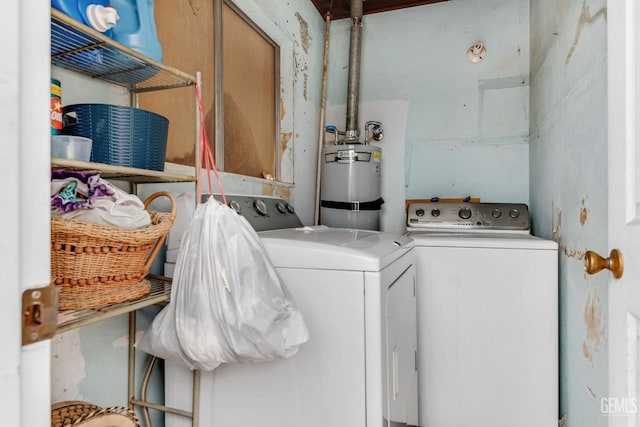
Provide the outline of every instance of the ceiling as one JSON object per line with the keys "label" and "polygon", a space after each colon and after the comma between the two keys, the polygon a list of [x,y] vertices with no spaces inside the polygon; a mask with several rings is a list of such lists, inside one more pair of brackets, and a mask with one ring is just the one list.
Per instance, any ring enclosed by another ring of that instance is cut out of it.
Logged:
{"label": "ceiling", "polygon": [[[440,2],[448,0],[366,0],[363,4],[364,14],[367,14],[387,11]],[[324,18],[329,11],[332,20],[345,18],[350,16],[350,0],[311,0],[319,12]]]}

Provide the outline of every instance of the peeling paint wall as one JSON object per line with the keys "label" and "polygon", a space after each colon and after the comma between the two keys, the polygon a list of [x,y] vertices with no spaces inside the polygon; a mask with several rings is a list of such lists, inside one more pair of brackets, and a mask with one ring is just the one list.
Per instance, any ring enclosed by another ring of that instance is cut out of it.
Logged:
{"label": "peeling paint wall", "polygon": [[[362,65],[360,88],[360,129],[367,120],[382,121],[386,137],[378,144],[382,150],[383,166],[382,172],[384,205],[381,219],[384,230],[395,231],[404,229],[404,225],[403,198],[448,197],[477,196],[484,201],[529,202],[528,116],[529,112],[529,0],[452,0],[447,2],[364,16],[363,23]],[[346,105],[350,18],[332,22],[331,31],[328,84],[328,123],[344,130],[346,117],[333,113]],[[467,49],[479,40],[487,47],[486,59],[477,65],[467,61]],[[393,108],[392,101],[406,105],[401,118]],[[400,126],[393,139],[386,130]]]}
{"label": "peeling paint wall", "polygon": [[556,240],[559,244],[560,340],[560,412],[564,426],[607,426],[607,418],[600,415],[600,399],[607,396],[607,274],[589,276],[582,270],[586,249],[607,254],[607,121],[606,0],[543,0],[531,2],[531,36],[530,195],[535,234]]}
{"label": "peeling paint wall", "polygon": [[324,44],[324,23],[311,1],[249,0],[234,0],[235,5],[258,25],[273,39],[280,45],[281,65],[281,85],[280,120],[281,132],[278,149],[280,154],[280,182],[223,173],[222,178],[225,191],[231,193],[272,195],[285,196],[295,207],[304,224],[313,224],[316,182],[315,178],[319,124],[320,91],[322,76],[322,64]]}
{"label": "peeling paint wall", "polygon": [[[232,0],[236,7],[241,11],[280,47],[280,81],[279,92],[280,134],[277,141],[279,158],[279,180],[259,178],[227,173],[221,175],[225,192],[258,195],[275,195],[286,194],[304,223],[311,224],[314,217],[316,156],[318,143],[320,92],[324,43],[324,22],[310,1],[301,2],[266,0]],[[189,190],[189,186],[182,186],[179,191]],[[287,187],[288,191],[282,192],[281,187]],[[216,185],[215,191],[220,192]]]}
{"label": "peeling paint wall", "polygon": [[[51,367],[52,402],[75,400],[82,400],[91,402],[101,406],[125,406],[128,400],[127,391],[128,343],[128,315],[124,315],[57,335],[52,339]],[[149,388],[148,397],[152,402],[162,402],[164,398],[162,376],[155,370],[156,374]],[[137,320],[138,338],[159,310],[155,307],[150,307],[138,312]],[[143,354],[139,353],[136,359],[136,378],[139,383],[145,368],[148,358]],[[163,426],[163,415],[151,410],[151,417],[154,426]]]}

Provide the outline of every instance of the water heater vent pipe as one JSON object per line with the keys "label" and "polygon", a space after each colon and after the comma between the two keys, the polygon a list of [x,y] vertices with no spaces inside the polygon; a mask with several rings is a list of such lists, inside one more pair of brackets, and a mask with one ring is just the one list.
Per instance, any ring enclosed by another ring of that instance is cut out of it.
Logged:
{"label": "water heater vent pipe", "polygon": [[351,0],[351,7],[350,11],[352,24],[350,36],[350,46],[349,67],[348,82],[347,105],[346,130],[345,143],[359,143],[358,116],[359,81],[360,77],[361,55],[362,33],[363,0]]}

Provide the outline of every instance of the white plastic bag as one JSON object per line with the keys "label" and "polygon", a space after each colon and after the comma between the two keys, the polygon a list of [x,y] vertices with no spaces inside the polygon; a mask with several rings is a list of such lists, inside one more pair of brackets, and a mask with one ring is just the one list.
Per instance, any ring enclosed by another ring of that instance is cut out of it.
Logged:
{"label": "white plastic bag", "polygon": [[266,360],[286,358],[296,354],[300,345],[308,340],[308,332],[301,314],[295,307],[289,293],[269,260],[258,235],[244,218],[225,205],[212,198],[197,207],[190,225],[182,239],[174,273],[171,301],[158,315],[139,343],[137,348],[162,358],[181,362],[192,369],[212,370],[221,363]]}

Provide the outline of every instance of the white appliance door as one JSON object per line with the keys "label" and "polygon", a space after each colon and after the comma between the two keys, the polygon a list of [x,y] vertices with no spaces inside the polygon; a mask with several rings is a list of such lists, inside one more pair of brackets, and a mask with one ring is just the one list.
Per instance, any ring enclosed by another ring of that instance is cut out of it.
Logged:
{"label": "white appliance door", "polygon": [[493,427],[512,427],[515,419],[519,427],[557,427],[558,403],[558,379],[557,254],[556,250],[530,250],[483,248],[416,247],[418,287],[420,426]]}
{"label": "white appliance door", "polygon": [[[250,426],[273,427],[315,427],[338,426],[365,427],[365,343],[364,284],[362,272],[278,268],[278,272],[288,288],[308,327],[310,340],[301,346],[298,354],[290,359],[255,363],[222,365],[211,372],[203,372],[201,377],[200,426],[246,427]],[[170,373],[173,383],[167,383],[166,404],[190,411],[190,391],[191,372],[183,368],[181,375]],[[187,426],[189,421],[168,415],[166,427]]]}

